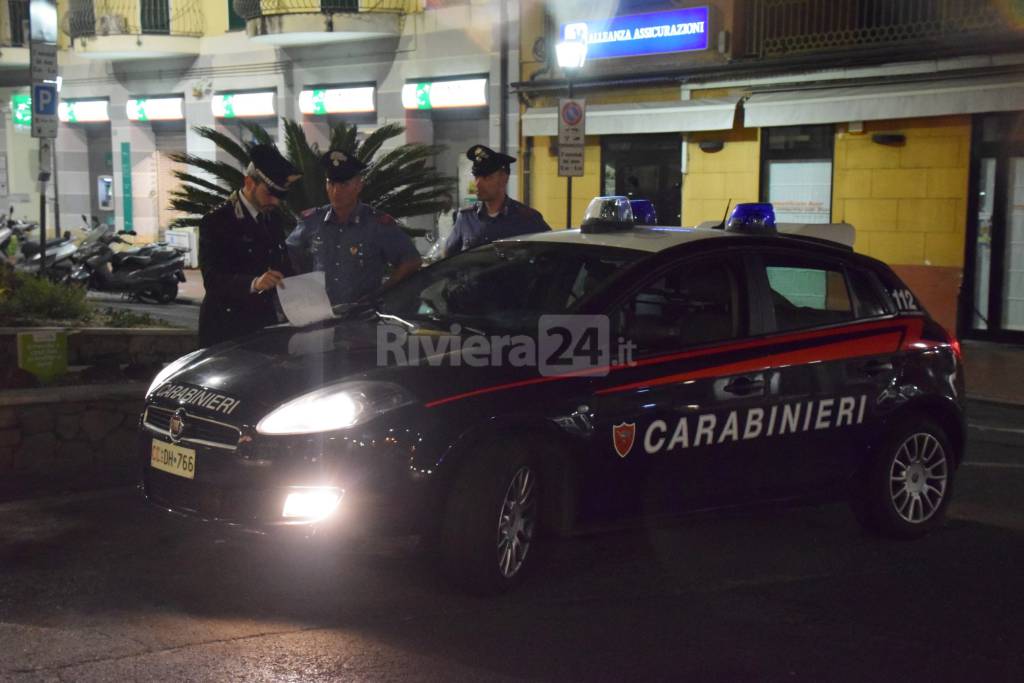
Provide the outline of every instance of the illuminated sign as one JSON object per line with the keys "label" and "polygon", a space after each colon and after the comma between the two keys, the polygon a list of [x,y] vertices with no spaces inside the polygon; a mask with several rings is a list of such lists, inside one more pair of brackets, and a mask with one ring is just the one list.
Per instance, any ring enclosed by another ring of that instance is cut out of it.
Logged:
{"label": "illuminated sign", "polygon": [[334,88],[314,88],[301,91],[299,99],[299,108],[302,113],[308,115],[317,115],[347,113],[371,113],[375,111],[374,86]]}
{"label": "illuminated sign", "polygon": [[707,49],[709,38],[709,7],[696,7],[676,10],[614,17],[604,20],[562,24],[561,31],[563,40],[585,40],[587,45],[587,59],[601,59],[691,51]]}
{"label": "illuminated sign", "polygon": [[443,108],[468,107],[481,107],[487,105],[486,93],[487,79],[474,79],[408,83],[403,86],[402,93],[403,108],[413,110],[425,110]]}
{"label": "illuminated sign", "polygon": [[16,127],[31,127],[31,115],[32,111],[31,102],[31,96],[27,94],[13,94],[11,100],[12,121]]}
{"label": "illuminated sign", "polygon": [[110,120],[108,112],[108,102],[105,98],[101,100],[71,100],[61,101],[58,106],[58,117],[60,121],[70,123],[106,122]]}
{"label": "illuminated sign", "polygon": [[126,104],[127,118],[132,121],[157,121],[184,120],[183,107],[183,97],[179,96],[174,97],[146,98],[129,99]]}
{"label": "illuminated sign", "polygon": [[215,118],[258,117],[272,117],[276,115],[274,104],[276,93],[272,90],[266,91],[239,93],[225,93],[214,95],[212,102],[212,110]]}

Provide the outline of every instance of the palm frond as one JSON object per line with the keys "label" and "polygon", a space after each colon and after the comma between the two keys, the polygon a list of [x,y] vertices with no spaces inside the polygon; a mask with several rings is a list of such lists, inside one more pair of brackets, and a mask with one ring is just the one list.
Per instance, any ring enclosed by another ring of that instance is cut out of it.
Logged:
{"label": "palm frond", "polygon": [[198,135],[212,142],[220,149],[227,153],[237,161],[243,168],[248,165],[250,158],[248,151],[244,146],[234,140],[229,136],[216,130],[215,128],[203,126],[197,126],[192,128]]}

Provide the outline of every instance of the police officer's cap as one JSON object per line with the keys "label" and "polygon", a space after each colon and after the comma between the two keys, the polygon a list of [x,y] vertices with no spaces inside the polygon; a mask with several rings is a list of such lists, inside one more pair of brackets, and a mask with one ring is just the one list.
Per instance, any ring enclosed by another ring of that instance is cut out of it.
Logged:
{"label": "police officer's cap", "polygon": [[246,170],[246,174],[267,185],[270,193],[281,198],[286,197],[291,185],[301,177],[301,172],[287,160],[283,157],[275,146],[266,144],[261,144],[250,147],[249,152],[250,162]]}
{"label": "police officer's cap", "polygon": [[344,182],[359,174],[366,168],[366,164],[359,160],[355,156],[339,150],[331,150],[322,155],[320,164],[324,167],[326,179],[333,182]]}
{"label": "police officer's cap", "polygon": [[516,161],[515,157],[495,151],[483,145],[473,145],[466,153],[467,158],[473,162],[472,171],[473,176],[477,177],[489,175],[494,172],[500,169],[510,172],[510,165]]}

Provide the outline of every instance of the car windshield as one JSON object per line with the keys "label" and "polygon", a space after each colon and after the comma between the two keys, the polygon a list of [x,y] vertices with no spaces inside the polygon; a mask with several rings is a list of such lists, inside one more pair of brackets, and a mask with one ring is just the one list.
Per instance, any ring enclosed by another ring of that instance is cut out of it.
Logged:
{"label": "car windshield", "polygon": [[540,315],[570,313],[625,266],[643,256],[643,252],[617,248],[532,242],[492,244],[442,261],[420,271],[384,294],[378,308],[380,312],[412,321],[455,322],[505,331],[528,331],[535,328]]}

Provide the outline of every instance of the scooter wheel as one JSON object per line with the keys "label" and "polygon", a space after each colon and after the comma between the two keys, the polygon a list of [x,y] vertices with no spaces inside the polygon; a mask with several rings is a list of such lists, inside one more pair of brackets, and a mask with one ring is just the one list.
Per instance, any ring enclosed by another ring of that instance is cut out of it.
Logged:
{"label": "scooter wheel", "polygon": [[176,298],[178,294],[178,282],[162,283],[159,288],[155,293],[155,297],[156,301],[162,304],[172,303]]}

